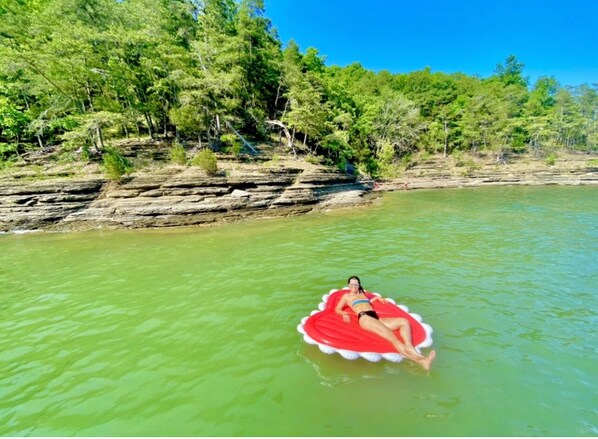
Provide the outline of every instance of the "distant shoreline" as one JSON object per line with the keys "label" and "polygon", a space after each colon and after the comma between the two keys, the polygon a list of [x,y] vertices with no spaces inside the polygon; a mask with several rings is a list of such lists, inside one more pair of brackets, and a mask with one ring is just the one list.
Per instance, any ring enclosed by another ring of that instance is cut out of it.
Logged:
{"label": "distant shoreline", "polygon": [[555,158],[554,163],[548,163],[546,159],[541,159],[528,155],[517,156],[511,157],[505,164],[497,164],[493,156],[471,158],[458,162],[450,157],[446,159],[441,156],[434,156],[421,163],[417,164],[408,170],[399,178],[377,182],[377,190],[386,191],[491,186],[520,185],[598,185],[598,153],[561,153]]}

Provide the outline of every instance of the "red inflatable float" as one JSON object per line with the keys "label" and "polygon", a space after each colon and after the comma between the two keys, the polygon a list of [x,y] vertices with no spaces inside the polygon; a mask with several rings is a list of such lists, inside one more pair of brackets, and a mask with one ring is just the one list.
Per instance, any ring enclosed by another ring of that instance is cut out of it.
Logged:
{"label": "red inflatable float", "polygon": [[[357,316],[350,312],[351,320],[348,324],[334,311],[338,302],[344,294],[349,292],[348,288],[341,290],[333,290],[322,298],[323,302],[319,306],[319,311],[313,311],[310,316],[304,317],[297,328],[307,343],[318,345],[321,351],[328,354],[338,353],[345,358],[353,360],[361,357],[374,362],[383,359],[399,363],[404,358],[393,347],[389,342],[376,335],[361,328],[358,323]],[[418,350],[432,345],[432,329],[430,325],[422,322],[421,316],[409,312],[408,308],[403,305],[396,305],[393,300],[387,298],[387,304],[376,301],[371,304],[381,318],[388,317],[402,317],[409,320],[412,332],[412,344]],[[369,299],[379,295],[366,291],[366,295]],[[396,335],[400,338],[399,332],[395,331]],[[350,310],[347,306],[345,310]]]}

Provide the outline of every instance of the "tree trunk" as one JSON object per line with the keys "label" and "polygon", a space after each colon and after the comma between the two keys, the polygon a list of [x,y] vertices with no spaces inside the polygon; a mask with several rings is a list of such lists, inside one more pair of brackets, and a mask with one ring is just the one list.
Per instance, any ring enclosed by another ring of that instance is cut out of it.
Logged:
{"label": "tree trunk", "polygon": [[297,156],[296,151],[294,147],[295,137],[296,133],[296,129],[293,127],[292,131],[291,142],[292,149],[295,156],[295,157]]}
{"label": "tree trunk", "polygon": [[444,132],[445,136],[444,143],[444,153],[443,155],[446,160],[447,155],[448,145],[448,125],[446,121],[444,123]]}
{"label": "tree trunk", "polygon": [[93,101],[92,99],[90,87],[88,82],[86,82],[86,88],[88,101],[89,107],[93,113],[94,110],[95,112],[93,105]]}
{"label": "tree trunk", "polygon": [[98,123],[98,125],[96,125],[96,132],[100,148],[100,152],[104,150],[104,146],[103,135],[101,128]]}
{"label": "tree trunk", "polygon": [[271,125],[275,126],[280,127],[285,136],[287,140],[287,146],[292,149],[295,156],[296,156],[296,152],[294,146],[294,128],[293,130],[293,134],[292,136],[288,129],[281,121],[277,120],[267,120],[266,122]]}
{"label": "tree trunk", "polygon": [[277,88],[277,91],[275,100],[274,104],[274,108],[276,108],[278,104],[278,101],[280,97],[281,84],[279,81],[279,84]]}
{"label": "tree trunk", "polygon": [[149,134],[151,139],[154,139],[154,133],[153,124],[151,118],[151,116],[146,112],[144,112],[144,114],[148,128]]}
{"label": "tree trunk", "polygon": [[283,132],[284,133],[287,140],[287,146],[292,149],[293,144],[291,134],[288,129],[281,121],[277,120],[267,120],[266,122],[271,125],[273,125],[281,128],[281,132]]}
{"label": "tree trunk", "polygon": [[98,145],[98,141],[96,137],[97,136],[92,135],[92,149],[91,151],[92,155],[97,156],[100,154],[100,150]]}
{"label": "tree trunk", "polygon": [[[39,145],[42,150],[44,146],[39,133],[36,133],[36,137]],[[30,110],[30,106],[29,105],[28,100],[25,94],[23,94],[24,100],[26,105],[26,109],[29,111]],[[43,128],[42,131],[43,133]]]}

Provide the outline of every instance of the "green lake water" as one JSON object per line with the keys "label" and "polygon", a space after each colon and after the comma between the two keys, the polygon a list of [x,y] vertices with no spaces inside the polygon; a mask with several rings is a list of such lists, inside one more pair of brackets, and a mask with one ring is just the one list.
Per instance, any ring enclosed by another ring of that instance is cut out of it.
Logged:
{"label": "green lake water", "polygon": [[[387,193],[372,206],[331,211],[299,217],[255,220],[212,228],[13,234],[0,235],[0,435],[9,436],[405,436],[598,436],[598,350],[598,187],[488,187],[484,188]],[[360,276],[365,287],[408,306],[432,326],[437,358],[429,374],[413,363],[349,361],[305,343],[295,328],[332,288],[342,288],[353,273]]]}

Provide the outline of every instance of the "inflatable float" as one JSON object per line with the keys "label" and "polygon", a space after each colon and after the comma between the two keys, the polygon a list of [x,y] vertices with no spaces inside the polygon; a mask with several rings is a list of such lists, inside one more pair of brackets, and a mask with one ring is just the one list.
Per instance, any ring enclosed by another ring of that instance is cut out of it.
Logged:
{"label": "inflatable float", "polygon": [[[404,357],[398,353],[389,342],[376,335],[361,328],[356,315],[350,312],[351,319],[349,323],[343,321],[342,317],[335,312],[335,308],[338,302],[344,294],[349,292],[349,289],[333,290],[328,294],[323,296],[317,310],[312,311],[311,315],[303,318],[297,328],[307,343],[318,346],[321,351],[327,354],[339,353],[345,359],[354,360],[361,357],[369,361],[376,362],[384,359],[393,362],[401,362]],[[386,298],[387,304],[376,301],[371,305],[381,318],[390,317],[402,317],[409,320],[412,332],[412,343],[418,352],[423,348],[432,346],[432,326],[422,322],[422,318],[418,314],[410,313],[408,308],[403,305],[397,305],[394,300]],[[365,291],[366,295],[370,299],[381,295]],[[401,339],[399,332],[394,333]],[[349,307],[343,308],[350,311]]]}

